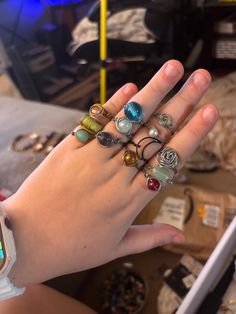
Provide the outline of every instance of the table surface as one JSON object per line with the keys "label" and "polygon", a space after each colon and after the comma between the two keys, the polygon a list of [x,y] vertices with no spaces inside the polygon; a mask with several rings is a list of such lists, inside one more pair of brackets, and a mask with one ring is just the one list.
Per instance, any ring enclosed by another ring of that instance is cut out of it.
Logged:
{"label": "table surface", "polygon": [[25,134],[35,132],[39,134],[45,135],[53,131],[69,133],[79,122],[81,117],[84,113],[80,111],[58,107],[54,105],[51,105],[6,97],[0,97],[0,186],[8,189],[13,192],[15,192],[28,175],[32,172],[45,157],[45,155],[41,153],[32,153],[31,151],[21,152],[15,152],[11,150],[11,144],[15,137],[21,134]]}

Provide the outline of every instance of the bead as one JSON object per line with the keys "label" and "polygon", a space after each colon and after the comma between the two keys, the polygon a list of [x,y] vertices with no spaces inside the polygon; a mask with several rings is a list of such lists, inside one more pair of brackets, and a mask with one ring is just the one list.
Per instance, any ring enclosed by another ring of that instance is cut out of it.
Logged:
{"label": "bead", "polygon": [[155,178],[156,179],[160,181],[160,182],[167,183],[171,181],[171,175],[168,169],[161,167],[154,167],[152,170],[153,175]]}
{"label": "bead", "polygon": [[84,143],[86,143],[90,141],[92,137],[90,133],[83,129],[80,129],[74,133],[76,138],[81,142]]}
{"label": "bead", "polygon": [[157,180],[157,179],[150,177],[147,180],[147,186],[149,190],[156,191],[156,192],[160,191],[161,187],[161,185],[160,181]]}
{"label": "bead", "polygon": [[87,115],[81,119],[81,124],[90,131],[95,134],[99,132],[102,128],[102,125],[98,123],[98,122],[88,115]]}
{"label": "bead", "polygon": [[130,121],[140,123],[142,119],[142,108],[138,103],[134,102],[130,102],[124,106],[124,111],[125,115]]}
{"label": "bead", "polygon": [[152,137],[157,137],[159,134],[158,130],[154,127],[150,127],[149,130],[149,136]]}
{"label": "bead", "polygon": [[116,127],[119,132],[123,134],[130,134],[131,131],[133,126],[131,121],[125,118],[119,118],[121,119],[116,119]]}
{"label": "bead", "polygon": [[128,150],[124,153],[123,158],[123,160],[126,166],[132,167],[136,165],[138,160],[138,157],[136,153],[132,151]]}
{"label": "bead", "polygon": [[112,146],[113,142],[114,144],[114,140],[112,136],[112,135],[107,132],[99,132],[96,136],[97,139],[99,143],[103,146],[108,147]]}

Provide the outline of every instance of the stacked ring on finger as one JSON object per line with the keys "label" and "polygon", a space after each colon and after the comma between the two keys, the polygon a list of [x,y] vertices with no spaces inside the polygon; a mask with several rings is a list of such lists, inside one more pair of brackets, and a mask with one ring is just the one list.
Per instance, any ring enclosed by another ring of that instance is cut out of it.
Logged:
{"label": "stacked ring on finger", "polygon": [[178,164],[180,160],[178,153],[173,149],[168,147],[166,147],[160,151],[157,155],[157,166],[152,166],[148,164],[145,165],[144,170],[144,175],[147,179],[147,180],[146,184],[149,189],[153,191],[160,191],[162,184],[166,184],[167,183],[172,184],[172,180],[177,171]]}
{"label": "stacked ring on finger", "polygon": [[160,139],[156,137],[153,137],[149,136],[141,139],[137,144],[132,141],[129,142],[134,145],[136,149],[136,153],[139,159],[145,161],[143,162],[147,162],[149,160],[145,158],[145,152],[148,148],[150,146],[153,144],[157,144],[160,145],[159,150],[161,149],[163,145],[163,141]]}
{"label": "stacked ring on finger", "polygon": [[98,117],[98,120],[100,116],[102,116],[110,119],[111,117],[112,119],[112,114],[107,111],[102,105],[97,103],[97,104],[92,105],[90,109],[89,110],[89,114],[92,118],[97,119]]}
{"label": "stacked ring on finger", "polygon": [[156,117],[159,124],[168,130],[171,136],[174,134],[174,130],[172,118],[171,116],[165,113],[154,113],[153,116]]}
{"label": "stacked ring on finger", "polygon": [[136,102],[130,102],[124,106],[124,109],[125,117],[121,118],[116,117],[112,119],[115,123],[116,129],[117,129],[119,133],[123,134],[130,138],[132,132],[133,126],[138,124],[142,124],[142,117],[143,113],[141,105]]}
{"label": "stacked ring on finger", "polygon": [[71,134],[76,137],[76,139],[85,144],[91,141],[99,131],[103,128],[102,125],[93,118],[88,114],[87,113],[80,121],[80,126],[77,130],[72,132]]}

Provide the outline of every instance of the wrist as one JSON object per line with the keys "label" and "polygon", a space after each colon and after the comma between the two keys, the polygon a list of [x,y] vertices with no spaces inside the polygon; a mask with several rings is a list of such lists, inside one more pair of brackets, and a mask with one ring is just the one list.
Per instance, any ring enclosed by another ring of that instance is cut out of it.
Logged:
{"label": "wrist", "polygon": [[24,287],[31,284],[37,283],[41,281],[40,279],[42,276],[38,263],[37,258],[40,258],[40,254],[37,253],[37,243],[35,235],[36,235],[31,229],[30,225],[27,221],[27,216],[25,211],[15,199],[14,195],[2,203],[1,204],[3,208],[6,213],[11,225],[16,249],[16,260],[12,267],[8,276],[11,282],[17,287]]}

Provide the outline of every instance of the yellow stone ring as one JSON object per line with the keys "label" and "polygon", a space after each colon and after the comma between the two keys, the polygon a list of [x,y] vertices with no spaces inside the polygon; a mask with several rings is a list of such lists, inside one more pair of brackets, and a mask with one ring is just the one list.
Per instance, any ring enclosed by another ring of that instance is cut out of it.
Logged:
{"label": "yellow stone ring", "polygon": [[138,156],[135,151],[130,150],[126,150],[123,156],[123,161],[125,165],[129,167],[133,167],[137,166],[139,160]]}

